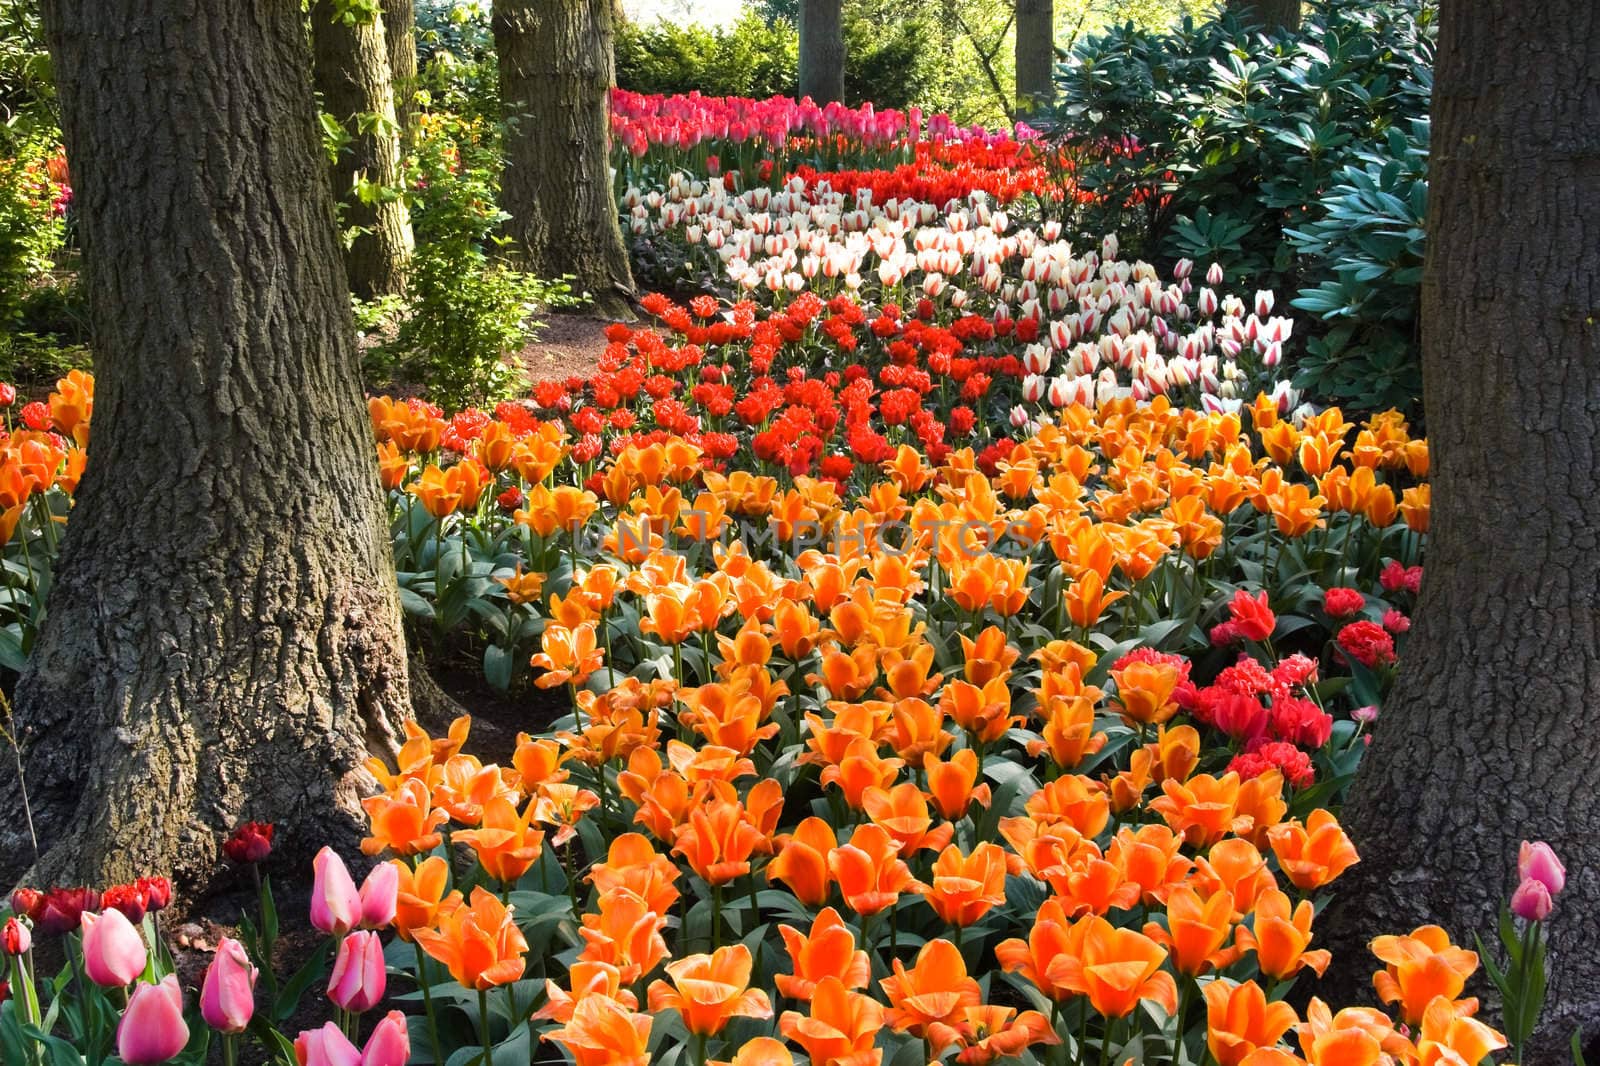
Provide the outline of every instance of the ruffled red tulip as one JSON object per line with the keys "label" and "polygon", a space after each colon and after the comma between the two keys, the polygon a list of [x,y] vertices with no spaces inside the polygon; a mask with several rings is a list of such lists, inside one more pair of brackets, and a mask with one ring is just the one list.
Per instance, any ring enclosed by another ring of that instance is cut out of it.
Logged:
{"label": "ruffled red tulip", "polygon": [[223,845],[224,854],[232,861],[239,864],[260,863],[270,855],[275,828],[273,823],[252,821],[241,824],[228,836]]}

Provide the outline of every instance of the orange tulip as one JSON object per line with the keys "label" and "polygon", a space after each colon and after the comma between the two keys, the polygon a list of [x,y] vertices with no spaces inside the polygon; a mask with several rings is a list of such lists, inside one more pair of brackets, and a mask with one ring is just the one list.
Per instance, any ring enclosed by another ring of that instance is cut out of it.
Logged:
{"label": "orange tulip", "polygon": [[480,828],[459,832],[455,839],[472,847],[480,864],[486,872],[504,885],[513,884],[537,861],[542,849],[543,832],[530,826],[536,803],[530,801],[521,815],[511,801],[502,796],[496,796],[485,804]]}
{"label": "orange tulip", "polygon": [[799,824],[792,835],[780,838],[777,856],[765,866],[768,881],[782,881],[799,900],[808,907],[818,907],[826,902],[830,891],[829,855],[837,846],[837,839],[831,826],[821,818],[808,817]]}
{"label": "orange tulip", "polygon": [[648,1007],[652,1013],[667,1009],[676,1010],[689,1033],[701,1036],[718,1034],[733,1017],[770,1018],[774,1012],[765,992],[749,987],[753,962],[749,948],[741,943],[716,949],[713,953],[690,956],[668,964],[666,970],[668,980],[653,981],[648,991]]}
{"label": "orange tulip", "polygon": [[793,974],[777,974],[774,980],[779,993],[792,999],[809,1001],[818,983],[829,978],[837,979],[848,989],[864,988],[870,982],[870,960],[865,951],[857,949],[854,934],[836,910],[830,907],[820,911],[807,935],[787,925],[778,927],[794,969]]}
{"label": "orange tulip", "polygon": [[438,830],[448,819],[447,811],[433,808],[429,790],[423,782],[414,778],[401,781],[397,791],[363,799],[362,805],[367,814],[372,835],[361,840],[363,854],[376,855],[386,848],[401,856],[409,856],[430,851],[442,841],[442,835]]}
{"label": "orange tulip", "polygon": [[920,850],[940,850],[950,842],[954,829],[949,823],[934,828],[926,799],[920,789],[912,782],[902,782],[890,788],[870,787],[863,793],[861,806],[871,821],[886,830],[898,845],[901,857],[907,857]]}
{"label": "orange tulip", "polygon": [[1492,1053],[1508,1046],[1504,1036],[1471,1016],[1446,997],[1440,996],[1431,1001],[1425,1010],[1417,1046],[1419,1066],[1469,1066],[1487,1060]]}
{"label": "orange tulip", "polygon": [[520,979],[524,972],[528,942],[513,921],[511,912],[491,893],[479,886],[473,889],[469,905],[457,907],[442,916],[439,930],[417,928],[412,935],[426,953],[444,965],[456,981],[464,987],[481,991]]}
{"label": "orange tulip", "polygon": [[942,816],[951,822],[964,818],[973,800],[988,808],[992,798],[988,784],[976,784],[980,766],[976,752],[971,749],[963,749],[954,753],[948,761],[941,761],[934,753],[924,758],[923,767],[927,777],[928,797]]}
{"label": "orange tulip", "polygon": [[691,811],[688,822],[677,829],[672,851],[683,856],[697,875],[711,885],[721,885],[751,872],[750,856],[762,842],[762,834],[745,817],[745,810],[736,802],[718,800]]}
{"label": "orange tulip", "polygon": [[1403,491],[1399,509],[1400,513],[1408,527],[1419,534],[1427,534],[1430,529],[1431,495],[1431,486],[1426,482]]}
{"label": "orange tulip", "polygon": [[969,975],[962,954],[950,941],[935,939],[927,942],[918,952],[914,966],[908,970],[899,959],[893,960],[893,974],[879,983],[890,1005],[884,1020],[897,1032],[909,1032],[918,1037],[926,1037],[929,1025],[955,1019],[963,1008],[978,1005],[982,999],[978,982]]}
{"label": "orange tulip", "polygon": [[824,786],[839,785],[848,806],[857,810],[863,809],[864,797],[869,788],[882,788],[893,782],[903,764],[899,758],[884,758],[880,756],[875,741],[859,737],[850,743],[839,763],[824,768],[819,781]]}
{"label": "orange tulip", "polygon": [[1172,889],[1167,897],[1167,928],[1155,922],[1148,923],[1144,930],[1146,935],[1169,950],[1174,967],[1179,973],[1193,977],[1227,966],[1239,956],[1239,949],[1223,949],[1233,930],[1233,898],[1225,891],[1219,891],[1204,899],[1189,885],[1181,885]]}
{"label": "orange tulip", "polygon": [[1078,626],[1085,629],[1092,627],[1097,623],[1107,607],[1128,595],[1126,591],[1106,591],[1103,577],[1094,570],[1088,570],[1077,577],[1064,592],[1064,601],[1069,618]]}
{"label": "orange tulip", "polygon": [[1119,670],[1111,670],[1111,676],[1117,686],[1117,699],[1113,705],[1126,721],[1144,726],[1164,723],[1174,715],[1178,709],[1172,695],[1182,677],[1178,666],[1165,662],[1136,661]]}
{"label": "orange tulip", "polygon": [[1003,850],[993,843],[978,843],[969,855],[963,855],[958,847],[953,844],[943,849],[933,864],[931,883],[916,889],[946,924],[964,927],[977,922],[994,906],[1005,902],[1006,859]]}
{"label": "orange tulip", "polygon": [[531,657],[530,664],[545,671],[535,682],[538,687],[547,688],[570,682],[581,686],[604,662],[604,652],[596,644],[597,622],[585,622],[573,628],[549,623],[541,636],[541,652]]}
{"label": "orange tulip", "polygon": [[603,996],[591,995],[578,1000],[565,1026],[542,1035],[542,1039],[562,1043],[572,1056],[575,1066],[648,1066],[651,1059],[648,1047],[653,1018],[648,1014],[636,1013],[623,1003]]}
{"label": "orange tulip", "polygon": [[1219,778],[1206,774],[1197,775],[1184,782],[1169,779],[1162,784],[1163,795],[1148,803],[1149,809],[1161,815],[1174,832],[1182,834],[1190,845],[1202,847],[1215,843],[1230,832],[1248,831],[1252,824],[1248,818],[1242,819],[1237,816],[1240,782],[1238,774],[1230,771]]}
{"label": "orange tulip", "polygon": [[1131,1013],[1142,999],[1155,1000],[1169,1015],[1176,1011],[1176,986],[1172,976],[1160,968],[1167,954],[1158,944],[1138,932],[1114,927],[1104,918],[1090,914],[1079,921],[1088,925],[1080,934],[1081,951],[1077,954],[1063,953],[1049,963],[1046,975],[1051,982],[1088,996],[1092,1008],[1106,1018],[1119,1018]]}
{"label": "orange tulip", "polygon": [[542,783],[562,783],[568,778],[568,772],[560,767],[565,757],[559,745],[552,739],[536,740],[526,733],[518,733],[516,740],[516,747],[512,759],[512,764],[518,775],[518,784],[524,795],[532,795]]}
{"label": "orange tulip", "polygon": [[414,868],[398,859],[390,860],[399,875],[393,927],[403,941],[412,941],[416,930],[430,928],[438,923],[440,915],[454,909],[462,901],[459,892],[446,893],[449,875],[445,859],[432,855]]}
{"label": "orange tulip", "polygon": [[480,823],[484,805],[497,796],[516,797],[516,792],[507,782],[500,768],[492,764],[485,767],[474,755],[456,754],[445,761],[443,771],[434,787],[433,804],[444,809],[454,821],[470,826]]}
{"label": "orange tulip", "polygon": [[1311,1066],[1387,1066],[1396,1061],[1410,1061],[1417,1053],[1411,1042],[1397,1032],[1388,1016],[1374,1008],[1345,1008],[1335,1015],[1322,1000],[1313,997],[1307,1007],[1306,1020],[1296,1030],[1302,1052]]}
{"label": "orange tulip", "polygon": [[882,827],[868,824],[856,829],[847,844],[833,848],[828,855],[829,870],[839,885],[845,901],[854,913],[864,916],[874,915],[894,904],[901,893],[918,887],[908,868],[899,857],[897,844]]}
{"label": "orange tulip", "polygon": [[1066,775],[1049,783],[1029,797],[1025,806],[1029,816],[1041,822],[1069,825],[1086,838],[1096,838],[1110,821],[1109,797],[1094,781],[1080,775]]}
{"label": "orange tulip", "polygon": [[874,1043],[884,1020],[884,1008],[870,997],[850,991],[836,978],[828,977],[818,983],[810,1001],[808,1013],[785,1012],[780,1019],[780,1031],[785,1038],[800,1045],[815,1066],[874,1066],[881,1061],[881,1051],[874,1052]]}
{"label": "orange tulip", "polygon": [[550,1019],[565,1024],[571,1019],[579,1002],[592,996],[615,1000],[623,1004],[630,1010],[637,1010],[638,1002],[633,993],[622,987],[620,970],[610,964],[592,961],[575,961],[568,971],[570,991],[562,989],[554,980],[546,980],[547,1004],[531,1016],[536,1020]]}
{"label": "orange tulip", "polygon": [[1220,841],[1212,846],[1206,856],[1197,860],[1193,881],[1206,892],[1225,890],[1233,896],[1237,918],[1252,909],[1256,901],[1263,893],[1277,888],[1277,881],[1261,853],[1250,840],[1231,838]]}
{"label": "orange tulip", "polygon": [[1036,1044],[1052,1045],[1062,1043],[1046,1018],[1037,1011],[1024,1011],[1019,1014],[1016,1008],[990,1005],[966,1006],[950,1021],[930,1024],[927,1039],[937,1055],[952,1047],[960,1048],[955,1061],[962,1066],[981,1066],[1018,1055],[1026,1048]]}
{"label": "orange tulip", "polygon": [[1319,978],[1334,956],[1326,951],[1307,951],[1306,947],[1311,943],[1311,920],[1316,911],[1309,900],[1301,900],[1299,906],[1293,906],[1285,893],[1272,889],[1261,894],[1261,898],[1256,901],[1254,930],[1246,926],[1239,926],[1239,948],[1256,953],[1256,963],[1264,974],[1280,981],[1288,979],[1308,966]]}
{"label": "orange tulip", "polygon": [[1268,840],[1282,870],[1292,883],[1302,889],[1313,890],[1327,885],[1360,859],[1355,848],[1331,811],[1319,808],[1311,812],[1304,826],[1295,821],[1275,826],[1268,830]]}
{"label": "orange tulip", "polygon": [[606,861],[592,866],[587,878],[602,897],[611,892],[626,889],[643,898],[651,911],[657,914],[667,914],[680,895],[675,883],[680,875],[679,867],[666,856],[656,852],[646,837],[636,833],[627,833],[614,838],[609,846]]}
{"label": "orange tulip", "polygon": [[1033,757],[1048,754],[1051,760],[1063,770],[1073,770],[1087,757],[1101,751],[1108,740],[1107,733],[1095,731],[1095,701],[1087,695],[1057,695],[1044,700],[1039,707],[1044,720],[1040,740],[1028,742],[1027,751]]}
{"label": "orange tulip", "polygon": [[1148,905],[1163,899],[1171,887],[1184,881],[1194,864],[1179,852],[1184,840],[1164,825],[1148,824],[1136,828],[1124,827],[1118,830],[1107,851],[1107,858],[1117,866],[1128,881],[1139,886],[1142,900]]}
{"label": "orange tulip", "polygon": [[1004,674],[992,678],[981,686],[962,680],[950,681],[941,694],[940,709],[979,743],[989,744],[999,740],[1010,727],[1023,723],[1022,717],[1011,715],[1011,690]]}
{"label": "orange tulip", "polygon": [[579,933],[586,942],[578,958],[585,961],[603,962],[614,966],[620,971],[622,984],[631,985],[669,954],[662,933],[667,919],[650,909],[647,900],[626,888],[600,895],[598,913],[584,913]]}
{"label": "orange tulip", "polygon": [[913,769],[926,769],[929,758],[936,759],[954,742],[954,736],[943,728],[946,716],[943,709],[919,697],[896,699],[886,731],[888,742],[898,755]]}
{"label": "orange tulip", "polygon": [[547,784],[540,786],[533,805],[532,818],[540,823],[558,828],[549,842],[559,848],[576,835],[578,823],[586,812],[599,806],[599,797],[594,793],[570,783]]}
{"label": "orange tulip", "polygon": [[964,634],[958,634],[963,653],[963,677],[970,684],[982,688],[995,679],[1008,677],[1012,667],[1020,656],[1020,651],[1009,643],[1003,630],[995,626],[988,626],[978,634],[976,639],[969,638]]}
{"label": "orange tulip", "polygon": [[1453,1000],[1462,993],[1466,980],[1478,967],[1477,953],[1452,945],[1447,932],[1438,926],[1425,925],[1406,936],[1381,935],[1371,942],[1371,951],[1386,967],[1374,974],[1373,983],[1379,999],[1386,1004],[1400,1004],[1402,1019],[1409,1025],[1420,1024],[1430,1003],[1438,996]]}
{"label": "orange tulip", "polygon": [[1268,1004],[1261,988],[1253,980],[1238,985],[1220,979],[1208,983],[1203,990],[1207,1009],[1208,1047],[1220,1066],[1239,1066],[1256,1048],[1273,1048],[1280,1039],[1298,1020],[1293,1008],[1281,1001]]}
{"label": "orange tulip", "polygon": [[1047,976],[1051,962],[1066,951],[1081,954],[1081,945],[1073,944],[1073,933],[1085,931],[1088,927],[1082,924],[1074,926],[1070,921],[1059,898],[1049,898],[1041,905],[1026,941],[1015,938],[1007,939],[995,947],[995,954],[1004,972],[1019,973],[1048,998],[1059,1002],[1077,994],[1073,988],[1053,981]]}

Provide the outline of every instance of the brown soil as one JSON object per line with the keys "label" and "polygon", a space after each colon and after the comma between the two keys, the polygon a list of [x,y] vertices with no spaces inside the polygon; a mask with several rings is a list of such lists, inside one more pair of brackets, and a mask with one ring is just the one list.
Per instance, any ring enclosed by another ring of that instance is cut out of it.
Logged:
{"label": "brown soil", "polygon": [[600,357],[608,343],[603,333],[610,320],[574,313],[553,313],[544,317],[545,325],[519,354],[519,358],[526,368],[531,384],[549,380],[561,380],[575,376],[588,378],[593,375]]}

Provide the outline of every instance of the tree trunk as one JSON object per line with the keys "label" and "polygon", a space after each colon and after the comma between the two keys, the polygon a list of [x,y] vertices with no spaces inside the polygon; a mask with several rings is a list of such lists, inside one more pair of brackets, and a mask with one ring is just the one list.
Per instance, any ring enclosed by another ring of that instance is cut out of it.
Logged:
{"label": "tree trunk", "polygon": [[1476,931],[1490,942],[1495,908],[1511,889],[1519,840],[1548,839],[1572,875],[1550,921],[1551,989],[1538,1062],[1566,1061],[1555,1053],[1577,1026],[1600,1035],[1600,812],[1600,742],[1592,721],[1600,690],[1600,393],[1600,219],[1600,10],[1587,0],[1445,2],[1441,5],[1422,321],[1425,398],[1432,453],[1432,516],[1426,581],[1402,672],[1354,786],[1345,818],[1364,860],[1340,884],[1335,906],[1335,958],[1364,985],[1372,962],[1364,947],[1369,936],[1438,921],[1466,946]]}
{"label": "tree trunk", "polygon": [[[46,0],[44,7],[83,242],[98,372],[94,436],[39,640],[16,696],[34,814],[48,851],[29,879],[101,885],[143,874],[170,873],[190,887],[215,873],[221,833],[245,817],[277,821],[290,852],[354,838],[366,755],[391,749],[408,704],[407,661],[372,438],[365,413],[325,162],[316,131],[303,12],[296,1],[201,5],[181,0]],[[18,818],[0,816],[0,851],[17,848]],[[1,789],[8,815],[19,799],[9,780]]]}
{"label": "tree trunk", "polygon": [[843,100],[844,91],[845,49],[842,28],[842,0],[799,0],[799,95],[820,104]]}
{"label": "tree trunk", "polygon": [[1301,16],[1301,0],[1227,0],[1227,11],[1240,17],[1259,23],[1269,31],[1284,29],[1294,30],[1299,28]]}
{"label": "tree trunk", "polygon": [[1048,107],[1053,99],[1054,35],[1054,13],[1052,0],[1016,0],[1015,14],[1016,30],[1015,58],[1016,78],[1016,109],[1023,114]]}
{"label": "tree trunk", "polygon": [[345,13],[335,0],[316,0],[311,9],[315,81],[325,111],[341,125],[347,138],[331,168],[334,193],[340,202],[341,224],[350,239],[345,254],[350,290],[361,299],[402,292],[413,239],[407,208],[402,198],[398,131],[383,19],[360,22],[354,9]]}
{"label": "tree trunk", "polygon": [[609,93],[613,80],[613,28],[611,0],[495,0],[492,21],[507,128],[505,139],[506,166],[502,181],[502,204],[511,217],[506,225],[531,271],[544,278],[572,275],[576,290],[587,291],[604,314],[631,318],[627,304],[635,292],[613,197],[609,161]]}
{"label": "tree trunk", "polygon": [[418,72],[415,30],[416,20],[414,0],[382,0],[382,21],[392,87],[396,120],[400,133],[402,144],[406,144],[414,127],[417,111],[415,96],[418,86]]}

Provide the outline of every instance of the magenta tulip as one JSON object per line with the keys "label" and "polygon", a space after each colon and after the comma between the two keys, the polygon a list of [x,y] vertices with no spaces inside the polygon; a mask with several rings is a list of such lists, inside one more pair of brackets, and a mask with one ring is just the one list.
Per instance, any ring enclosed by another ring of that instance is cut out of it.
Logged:
{"label": "magenta tulip", "polygon": [[1539,880],[1528,878],[1520,883],[1512,895],[1509,906],[1513,914],[1528,921],[1542,921],[1547,917],[1553,908],[1552,896],[1547,886]]}
{"label": "magenta tulip", "polygon": [[310,909],[310,918],[313,926],[325,933],[342,936],[359,925],[362,913],[362,906],[358,891],[343,861],[329,847],[322,847],[313,860],[314,878]]}
{"label": "magenta tulip", "polygon": [[202,1015],[209,1026],[224,1034],[239,1034],[248,1026],[254,1011],[253,991],[258,971],[253,967],[243,946],[236,940],[224,937],[218,944],[216,954],[204,977],[200,1003]]}
{"label": "magenta tulip", "polygon": [[319,1029],[303,1031],[293,1043],[299,1066],[362,1066],[362,1055],[343,1034],[335,1023],[329,1022]]}
{"label": "magenta tulip", "polygon": [[1564,889],[1566,874],[1564,866],[1547,843],[1523,841],[1519,850],[1518,869],[1519,878],[1524,882],[1531,879],[1542,883],[1552,898]]}
{"label": "magenta tulip", "polygon": [[328,987],[328,997],[342,1009],[360,1013],[372,1008],[383,998],[386,982],[385,963],[380,935],[371,931],[360,931],[349,934],[340,944]]}
{"label": "magenta tulip", "polygon": [[392,922],[396,912],[398,885],[398,868],[386,861],[374,867],[369,873],[362,884],[359,895],[362,909],[361,926],[370,929],[380,929],[388,927]]}
{"label": "magenta tulip", "polygon": [[140,984],[136,986],[117,1029],[117,1048],[119,1057],[129,1066],[151,1066],[168,1061],[182,1051],[188,1042],[189,1032],[183,1017],[182,992],[176,976],[168,974],[159,984]]}
{"label": "magenta tulip", "polygon": [[410,1043],[405,1015],[398,1011],[390,1011],[377,1025],[368,1039],[361,1056],[361,1066],[405,1066],[410,1056]]}
{"label": "magenta tulip", "polygon": [[102,987],[111,988],[126,987],[143,973],[147,959],[146,945],[137,929],[119,910],[107,910],[99,914],[85,912],[82,917],[82,946],[85,968],[89,978]]}

